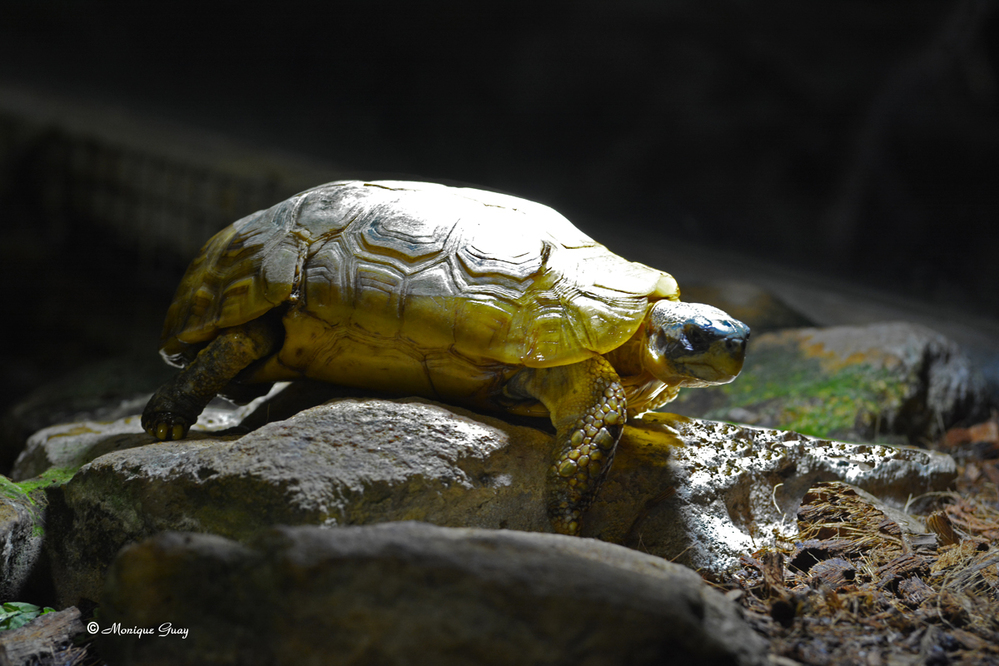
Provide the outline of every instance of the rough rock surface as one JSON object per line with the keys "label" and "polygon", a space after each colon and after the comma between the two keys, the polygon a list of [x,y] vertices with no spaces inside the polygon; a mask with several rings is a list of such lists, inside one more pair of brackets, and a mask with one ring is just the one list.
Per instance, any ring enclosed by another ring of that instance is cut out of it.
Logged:
{"label": "rough rock surface", "polygon": [[[120,547],[164,530],[207,532],[241,540],[273,524],[339,526],[416,519],[441,525],[550,531],[542,494],[552,438],[547,433],[446,406],[414,400],[399,401],[346,399],[315,407],[231,441],[205,439],[153,444],[145,433],[111,435],[119,448],[84,465],[69,483],[49,491],[52,537],[48,545],[61,604],[96,598],[108,566]],[[654,414],[626,428],[610,475],[584,521],[584,535],[626,545],[709,572],[721,572],[776,531],[791,533],[797,503],[813,482],[844,479],[900,506],[909,496],[944,488],[954,478],[954,463],[949,457],[914,449],[822,442],[795,434]],[[94,446],[91,432],[83,443]]]}
{"label": "rough rock surface", "polygon": [[921,325],[899,322],[859,326],[793,329],[754,336],[742,375],[733,384],[684,392],[666,409],[688,415],[798,431],[816,436],[865,441],[903,441],[914,444],[934,440],[956,423],[985,416],[990,402],[987,385],[957,345],[945,337]]}
{"label": "rough rock surface", "polygon": [[[101,455],[118,449],[134,447],[136,432],[142,432],[140,413],[150,397],[146,393],[137,398],[123,402],[121,408],[127,415],[115,420],[99,420],[99,414],[85,420],[53,425],[40,430],[29,437],[25,446],[15,461],[10,474],[11,478],[18,481],[32,478],[52,468],[75,469]],[[200,416],[188,435],[190,439],[213,437],[233,437],[225,433],[244,421],[268,398],[270,393],[240,407],[220,398],[213,400]]]}
{"label": "rough rock surface", "polygon": [[733,566],[740,555],[757,550],[778,534],[788,539],[796,533],[794,516],[808,488],[822,481],[842,481],[868,491],[892,507],[901,508],[911,497],[948,488],[956,476],[956,465],[950,456],[911,447],[859,444],[816,439],[788,431],[744,427],[668,414],[646,414],[640,427],[628,427],[618,457],[598,500],[587,514],[587,533],[688,565],[708,576]]}
{"label": "rough rock surface", "polygon": [[38,578],[40,561],[42,556],[44,528],[43,507],[37,505],[31,497],[7,479],[0,477],[0,602],[20,599],[23,592]]}
{"label": "rough rock surface", "polygon": [[283,527],[267,531],[246,545],[209,535],[166,533],[123,550],[112,568],[103,594],[102,625],[159,629],[166,623],[189,630],[188,638],[101,634],[100,650],[115,664],[342,664],[353,663],[512,664],[765,664],[766,643],[743,621],[736,606],[686,568],[635,551],[589,539],[508,531],[442,528],[420,523],[392,523],[378,526],[329,529]]}

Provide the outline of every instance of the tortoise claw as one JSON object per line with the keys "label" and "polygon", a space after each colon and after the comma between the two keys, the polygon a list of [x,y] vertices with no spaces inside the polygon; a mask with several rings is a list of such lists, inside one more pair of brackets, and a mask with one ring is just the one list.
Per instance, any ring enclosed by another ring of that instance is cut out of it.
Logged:
{"label": "tortoise claw", "polygon": [[179,415],[171,413],[159,413],[154,415],[144,416],[142,425],[146,432],[161,441],[179,440],[185,438],[190,427],[190,422],[185,418]]}

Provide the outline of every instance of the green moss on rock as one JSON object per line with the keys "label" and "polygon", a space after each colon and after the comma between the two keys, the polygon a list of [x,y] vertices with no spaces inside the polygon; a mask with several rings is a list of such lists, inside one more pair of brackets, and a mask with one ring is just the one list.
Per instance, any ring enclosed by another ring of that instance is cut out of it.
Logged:
{"label": "green moss on rock", "polygon": [[939,395],[974,396],[974,386],[961,387],[955,378],[961,377],[967,362],[945,339],[920,329],[897,324],[868,328],[798,329],[760,335],[751,345],[742,374],[731,385],[682,391],[677,400],[663,408],[683,415],[791,430],[821,438],[912,443],[933,437],[942,422],[961,418],[961,402],[935,404],[928,396]]}
{"label": "green moss on rock", "polygon": [[724,421],[735,406],[754,412],[765,408],[777,422],[772,425],[819,437],[836,437],[872,430],[877,438],[879,415],[886,405],[900,405],[908,392],[908,385],[888,369],[861,362],[833,369],[825,367],[822,359],[801,354],[789,359],[785,349],[776,346],[763,349],[749,360],[739,380],[716,389],[724,396],[724,406],[710,410],[703,416]]}
{"label": "green moss on rock", "polygon": [[5,476],[0,475],[0,491],[4,496],[16,501],[22,501],[33,506],[46,503],[43,491],[48,487],[61,485],[69,481],[78,471],[79,467],[63,467],[61,468],[52,468],[34,478],[19,482],[15,482]]}

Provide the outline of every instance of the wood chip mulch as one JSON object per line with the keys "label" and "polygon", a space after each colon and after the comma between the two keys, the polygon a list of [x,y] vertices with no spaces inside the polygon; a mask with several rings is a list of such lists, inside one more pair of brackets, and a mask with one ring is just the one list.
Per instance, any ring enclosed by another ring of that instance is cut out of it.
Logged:
{"label": "wood chip mulch", "polygon": [[956,490],[911,499],[906,512],[926,527],[920,531],[907,530],[865,496],[846,484],[835,482],[817,484],[807,493],[797,516],[799,534],[793,543],[780,542],[742,558],[740,567],[725,584],[729,596],[742,604],[753,627],[772,642],[772,663],[782,666],[805,664],[817,666],[999,665],[999,423],[995,418],[971,428],[950,430],[936,447],[951,453],[960,466]]}

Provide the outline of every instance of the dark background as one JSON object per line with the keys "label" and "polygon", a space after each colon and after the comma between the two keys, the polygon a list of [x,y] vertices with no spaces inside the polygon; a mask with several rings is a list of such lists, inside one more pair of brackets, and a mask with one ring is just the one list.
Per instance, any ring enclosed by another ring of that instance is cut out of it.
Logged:
{"label": "dark background", "polygon": [[[587,2],[276,3],[267,11],[252,3],[7,0],[0,12],[0,81],[116,104],[140,113],[208,129],[260,146],[298,153],[352,169],[476,183],[548,203],[611,247],[619,234],[657,245],[680,240],[736,251],[772,263],[835,276],[909,297],[990,316],[999,315],[999,236],[994,233],[999,211],[999,14],[990,0],[781,1],[716,0]],[[22,337],[7,337],[5,347],[45,344],[48,364],[25,365],[14,386],[26,389],[70,362],[53,348],[73,335],[65,313],[42,313],[49,335],[39,334],[12,303],[44,301],[54,287],[20,271],[5,300]],[[100,254],[105,238],[87,232],[60,246],[26,247],[38,272],[62,269],[123,276],[115,264],[79,261]],[[136,303],[135,284],[120,287],[111,307],[121,309]],[[2,224],[30,231],[31,220],[7,215]],[[79,354],[107,354],[114,351],[95,342]],[[160,292],[147,298],[158,313]]]}

